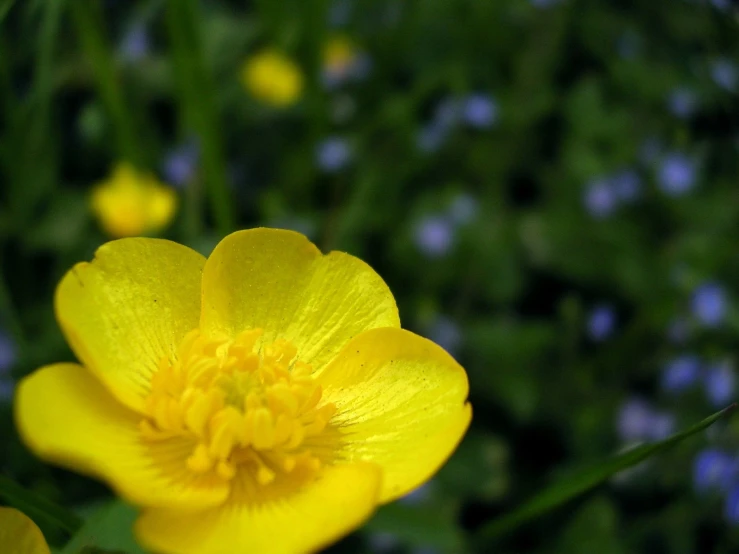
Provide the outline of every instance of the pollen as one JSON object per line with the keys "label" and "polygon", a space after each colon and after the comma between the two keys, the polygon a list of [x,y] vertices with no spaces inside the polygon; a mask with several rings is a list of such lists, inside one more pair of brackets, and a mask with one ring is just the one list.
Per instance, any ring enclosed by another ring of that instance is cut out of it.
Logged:
{"label": "pollen", "polygon": [[233,339],[205,337],[198,329],[186,335],[179,347],[175,360],[162,359],[152,379],[150,393],[146,400],[147,417],[141,421],[140,430],[143,438],[148,441],[166,440],[173,437],[191,438],[195,446],[186,461],[187,468],[195,474],[214,473],[229,481],[239,472],[246,471],[262,486],[273,482],[280,474],[294,472],[298,467],[312,472],[321,468],[321,460],[305,446],[309,439],[322,433],[336,410],[334,404],[322,402],[322,390],[312,377],[312,366],[297,360],[297,350],[289,341],[279,340],[266,345],[262,340],[262,330],[246,330]]}

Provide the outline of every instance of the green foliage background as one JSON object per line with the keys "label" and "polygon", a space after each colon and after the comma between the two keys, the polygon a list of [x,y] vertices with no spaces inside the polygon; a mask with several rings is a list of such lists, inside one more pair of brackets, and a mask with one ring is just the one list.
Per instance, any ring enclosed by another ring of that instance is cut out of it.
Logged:
{"label": "green foliage background", "polygon": [[[434,339],[442,321],[453,338],[450,350],[469,372],[475,417],[472,429],[451,461],[421,494],[382,509],[366,527],[328,550],[334,552],[455,553],[469,551],[559,553],[729,553],[739,548],[739,532],[724,516],[723,496],[694,492],[692,461],[699,450],[714,444],[735,453],[739,430],[731,421],[577,500],[482,546],[475,542],[480,529],[565,473],[609,456],[626,446],[616,432],[619,409],[636,394],[673,415],[680,428],[713,412],[698,387],[676,397],[659,388],[664,362],[687,351],[708,360],[733,360],[739,332],[737,305],[739,218],[739,83],[731,90],[712,79],[712,64],[722,58],[739,65],[739,20],[729,3],[692,0],[530,2],[526,0],[347,0],[335,6],[327,0],[195,1],[6,0],[0,3],[0,330],[11,338],[17,355],[8,378],[16,380],[44,363],[73,359],[52,316],[52,291],[64,272],[106,240],[89,209],[89,190],[122,158],[157,172],[171,148],[196,136],[201,150],[196,176],[181,194],[178,218],[162,235],[207,253],[226,232],[264,224],[304,230],[323,250],[340,249],[363,258],[381,274],[396,295],[404,326]],[[133,548],[115,536],[131,513],[121,506],[96,511],[108,494],[102,485],[38,462],[17,441],[8,400],[0,408],[0,467],[4,475],[57,504],[104,522],[92,533],[97,547]],[[244,59],[266,45],[285,49],[306,72],[307,86],[297,106],[281,111],[260,105],[244,91],[238,77]],[[445,101],[475,93],[492,96],[498,117],[490,128],[452,125],[438,150],[419,150],[419,134]],[[349,35],[372,61],[368,76],[328,90],[321,81],[321,47],[336,31]],[[466,222],[449,228],[451,243],[444,255],[431,256],[418,246],[419,226],[427,216],[447,213],[461,194],[472,199],[477,212]],[[639,197],[598,218],[587,209],[587,193],[594,180],[628,169],[640,178]],[[649,140],[691,157],[696,163],[695,184],[684,194],[672,194],[659,184],[660,163],[644,157]],[[691,295],[701,282],[721,282],[727,291],[727,318],[717,329],[699,326],[690,314]],[[340,171],[328,172],[316,162],[316,150],[326,137],[343,136],[352,151],[351,161]],[[613,334],[601,343],[587,338],[588,313],[603,301],[613,307],[617,318]],[[121,57],[121,42],[135,24],[144,27],[151,43],[135,63]],[[670,93],[687,87],[699,99],[691,115],[680,118],[668,108]],[[678,316],[687,320],[691,333],[681,346],[667,340],[668,325]],[[54,547],[68,538],[53,522],[38,520]],[[346,14],[342,26],[331,21],[341,9]]]}

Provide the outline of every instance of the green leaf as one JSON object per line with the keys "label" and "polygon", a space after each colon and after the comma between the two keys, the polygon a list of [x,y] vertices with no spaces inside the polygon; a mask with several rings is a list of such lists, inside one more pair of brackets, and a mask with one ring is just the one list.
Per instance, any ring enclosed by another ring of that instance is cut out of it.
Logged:
{"label": "green leaf", "polygon": [[734,410],[738,406],[734,404],[695,425],[660,442],[640,446],[632,449],[596,466],[579,472],[558,482],[541,492],[522,506],[501,518],[491,521],[479,530],[476,539],[480,545],[487,545],[490,541],[532,519],[551,510],[602,483],[615,474],[639,463],[674,446],[680,442],[705,429]]}
{"label": "green leaf", "polygon": [[135,509],[119,501],[112,501],[101,506],[89,517],[82,528],[72,539],[61,552],[61,554],[77,554],[81,552],[92,553],[113,553],[124,552],[128,554],[146,554],[134,539],[132,529],[137,513]]}
{"label": "green leaf", "polygon": [[0,498],[8,504],[20,510],[37,522],[43,522],[65,531],[70,535],[76,533],[82,525],[81,519],[71,512],[56,504],[25,489],[6,476],[0,475]]}

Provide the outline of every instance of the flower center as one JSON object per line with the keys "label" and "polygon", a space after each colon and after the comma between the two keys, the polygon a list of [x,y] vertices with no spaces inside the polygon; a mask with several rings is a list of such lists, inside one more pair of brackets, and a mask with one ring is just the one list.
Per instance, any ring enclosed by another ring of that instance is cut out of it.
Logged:
{"label": "flower center", "polygon": [[322,389],[311,377],[312,366],[296,360],[297,349],[288,341],[278,340],[271,344],[257,346],[262,333],[260,328],[243,332],[233,339],[206,338],[197,329],[187,334],[180,345],[175,362],[163,358],[152,380],[150,393],[146,400],[147,417],[140,424],[143,439],[151,441],[163,440],[176,436],[193,437],[195,445],[185,465],[196,475],[214,471],[224,479],[231,479],[241,467],[248,468],[260,485],[270,484],[280,472],[290,473],[299,468],[316,471],[322,462],[305,447],[305,440],[321,433],[335,412],[335,404],[321,403]]}

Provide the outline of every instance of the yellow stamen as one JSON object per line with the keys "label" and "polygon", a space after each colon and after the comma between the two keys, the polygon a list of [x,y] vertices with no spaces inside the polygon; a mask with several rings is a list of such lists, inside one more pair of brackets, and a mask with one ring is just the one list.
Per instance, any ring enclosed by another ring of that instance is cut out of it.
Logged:
{"label": "yellow stamen", "polygon": [[140,423],[141,437],[148,441],[166,440],[177,436],[192,439],[195,446],[186,461],[186,467],[195,474],[213,473],[225,480],[231,480],[239,471],[247,471],[259,485],[269,485],[283,473],[291,473],[298,467],[317,472],[322,462],[304,446],[304,439],[321,434],[335,412],[334,404],[322,402],[322,389],[313,379],[311,366],[295,359],[299,351],[285,339],[260,345],[262,330],[250,329],[230,340],[219,337],[205,337],[196,330],[187,334],[182,341],[174,361],[162,360],[151,382],[151,391],[145,402],[148,417]]}

